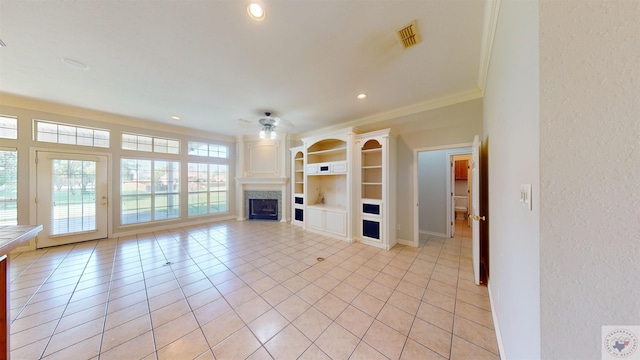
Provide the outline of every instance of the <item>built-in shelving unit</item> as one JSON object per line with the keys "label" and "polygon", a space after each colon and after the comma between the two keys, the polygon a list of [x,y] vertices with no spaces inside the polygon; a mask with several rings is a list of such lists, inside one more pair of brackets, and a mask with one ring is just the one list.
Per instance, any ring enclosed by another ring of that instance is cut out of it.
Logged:
{"label": "built-in shelving unit", "polygon": [[304,225],[305,229],[351,241],[352,237],[350,214],[352,204],[351,187],[352,175],[350,174],[349,159],[351,153],[350,149],[353,143],[352,128],[340,131],[328,135],[303,139],[306,153],[305,176],[305,213],[306,217]]}
{"label": "built-in shelving unit", "polygon": [[382,145],[376,140],[373,139],[366,142],[361,149],[361,169],[362,173],[361,177],[362,197],[364,199],[375,199],[382,200],[383,173],[382,156]]}
{"label": "built-in shelving unit", "polygon": [[395,227],[395,196],[390,196],[390,189],[395,189],[395,168],[392,159],[395,155],[395,136],[387,129],[379,131],[358,135],[356,139],[360,172],[359,180],[359,195],[360,201],[358,215],[358,240],[364,243],[386,249],[392,248],[396,244]]}
{"label": "built-in shelving unit", "polygon": [[390,196],[390,192],[395,190],[395,137],[389,129],[356,135],[352,127],[328,134],[302,139],[304,146],[292,148],[292,160],[293,224],[301,226],[307,230],[349,241],[358,241],[384,249],[390,249],[395,245],[396,211],[395,196]]}
{"label": "built-in shelving unit", "polygon": [[303,147],[291,148],[292,157],[291,155],[292,167],[292,179],[293,177],[292,186],[292,224],[300,226],[303,226],[304,222],[305,188],[305,177],[304,151]]}

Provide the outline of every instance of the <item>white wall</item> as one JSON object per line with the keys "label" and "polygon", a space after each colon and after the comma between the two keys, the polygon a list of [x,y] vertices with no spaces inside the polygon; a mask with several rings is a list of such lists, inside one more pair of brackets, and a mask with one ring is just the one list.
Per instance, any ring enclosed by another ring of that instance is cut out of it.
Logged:
{"label": "white wall", "polygon": [[407,191],[414,188],[414,166],[417,166],[417,161],[414,157],[413,149],[417,149],[455,144],[471,143],[475,135],[482,134],[482,100],[473,100],[466,102],[432,110],[418,116],[414,120],[409,122],[391,126],[392,130],[398,134],[396,164],[397,164],[396,175],[397,221],[400,226],[397,236],[399,240],[413,241],[414,233],[414,210],[416,206],[413,191]]}
{"label": "white wall", "polygon": [[600,358],[601,325],[640,325],[640,287],[637,282],[640,271],[640,133],[640,1],[583,1],[579,2],[540,0],[540,107],[541,247],[541,300],[542,358],[571,359]]}
{"label": "white wall", "polygon": [[[540,359],[540,238],[539,219],[540,215],[539,121],[538,1],[502,0],[485,91],[484,106],[484,140],[488,145],[489,210],[487,217],[489,229],[490,262],[489,289],[492,297],[494,314],[500,333],[504,354],[507,359]],[[519,203],[519,186],[525,182],[533,185],[533,212],[523,208]],[[566,346],[560,338],[556,341],[558,347]],[[567,347],[567,351],[577,351],[572,347]],[[555,355],[548,358],[564,358]]]}

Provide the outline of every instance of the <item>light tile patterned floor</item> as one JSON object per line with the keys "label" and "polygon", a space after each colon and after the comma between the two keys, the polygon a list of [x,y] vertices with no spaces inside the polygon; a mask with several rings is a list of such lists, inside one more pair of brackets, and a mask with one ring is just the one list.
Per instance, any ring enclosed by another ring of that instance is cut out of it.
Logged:
{"label": "light tile patterned floor", "polygon": [[388,251],[360,244],[351,244],[307,232],[285,223],[232,221],[13,254],[11,261],[11,359],[405,359],[499,359],[486,287],[473,285],[469,229],[460,223],[454,239],[426,237],[419,248],[400,246]]}

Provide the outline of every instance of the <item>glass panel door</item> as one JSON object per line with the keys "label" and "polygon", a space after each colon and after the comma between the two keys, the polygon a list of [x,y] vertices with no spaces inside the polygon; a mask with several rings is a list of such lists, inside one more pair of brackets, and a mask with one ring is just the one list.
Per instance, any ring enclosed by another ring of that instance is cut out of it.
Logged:
{"label": "glass panel door", "polygon": [[43,247],[59,245],[82,241],[98,239],[107,237],[108,200],[107,195],[107,157],[102,155],[82,155],[44,152],[37,152],[37,212],[38,222],[44,226],[43,231],[38,237],[37,247]]}

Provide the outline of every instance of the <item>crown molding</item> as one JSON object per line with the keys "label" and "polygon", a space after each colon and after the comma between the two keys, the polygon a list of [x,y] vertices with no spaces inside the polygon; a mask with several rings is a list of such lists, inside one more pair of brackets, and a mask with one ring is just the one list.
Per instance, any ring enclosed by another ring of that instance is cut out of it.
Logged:
{"label": "crown molding", "polygon": [[499,14],[501,0],[487,0],[485,4],[485,9],[483,27],[483,34],[481,48],[480,60],[478,74],[478,87],[484,96],[484,91],[490,63],[492,48],[494,42],[497,25]]}
{"label": "crown molding", "polygon": [[178,125],[173,125],[132,117],[122,115],[57,103],[27,97],[4,92],[0,92],[0,106],[6,106],[48,113],[65,116],[88,119],[112,124],[116,124],[142,128],[147,128],[172,133],[190,136],[194,136],[233,143],[236,141],[235,137],[197,130]]}
{"label": "crown molding", "polygon": [[402,107],[361,118],[356,119],[309,132],[300,135],[301,139],[311,136],[348,127],[355,127],[372,124],[432,110],[452,105],[482,98],[484,92],[479,88],[475,88],[468,91],[449,95]]}

